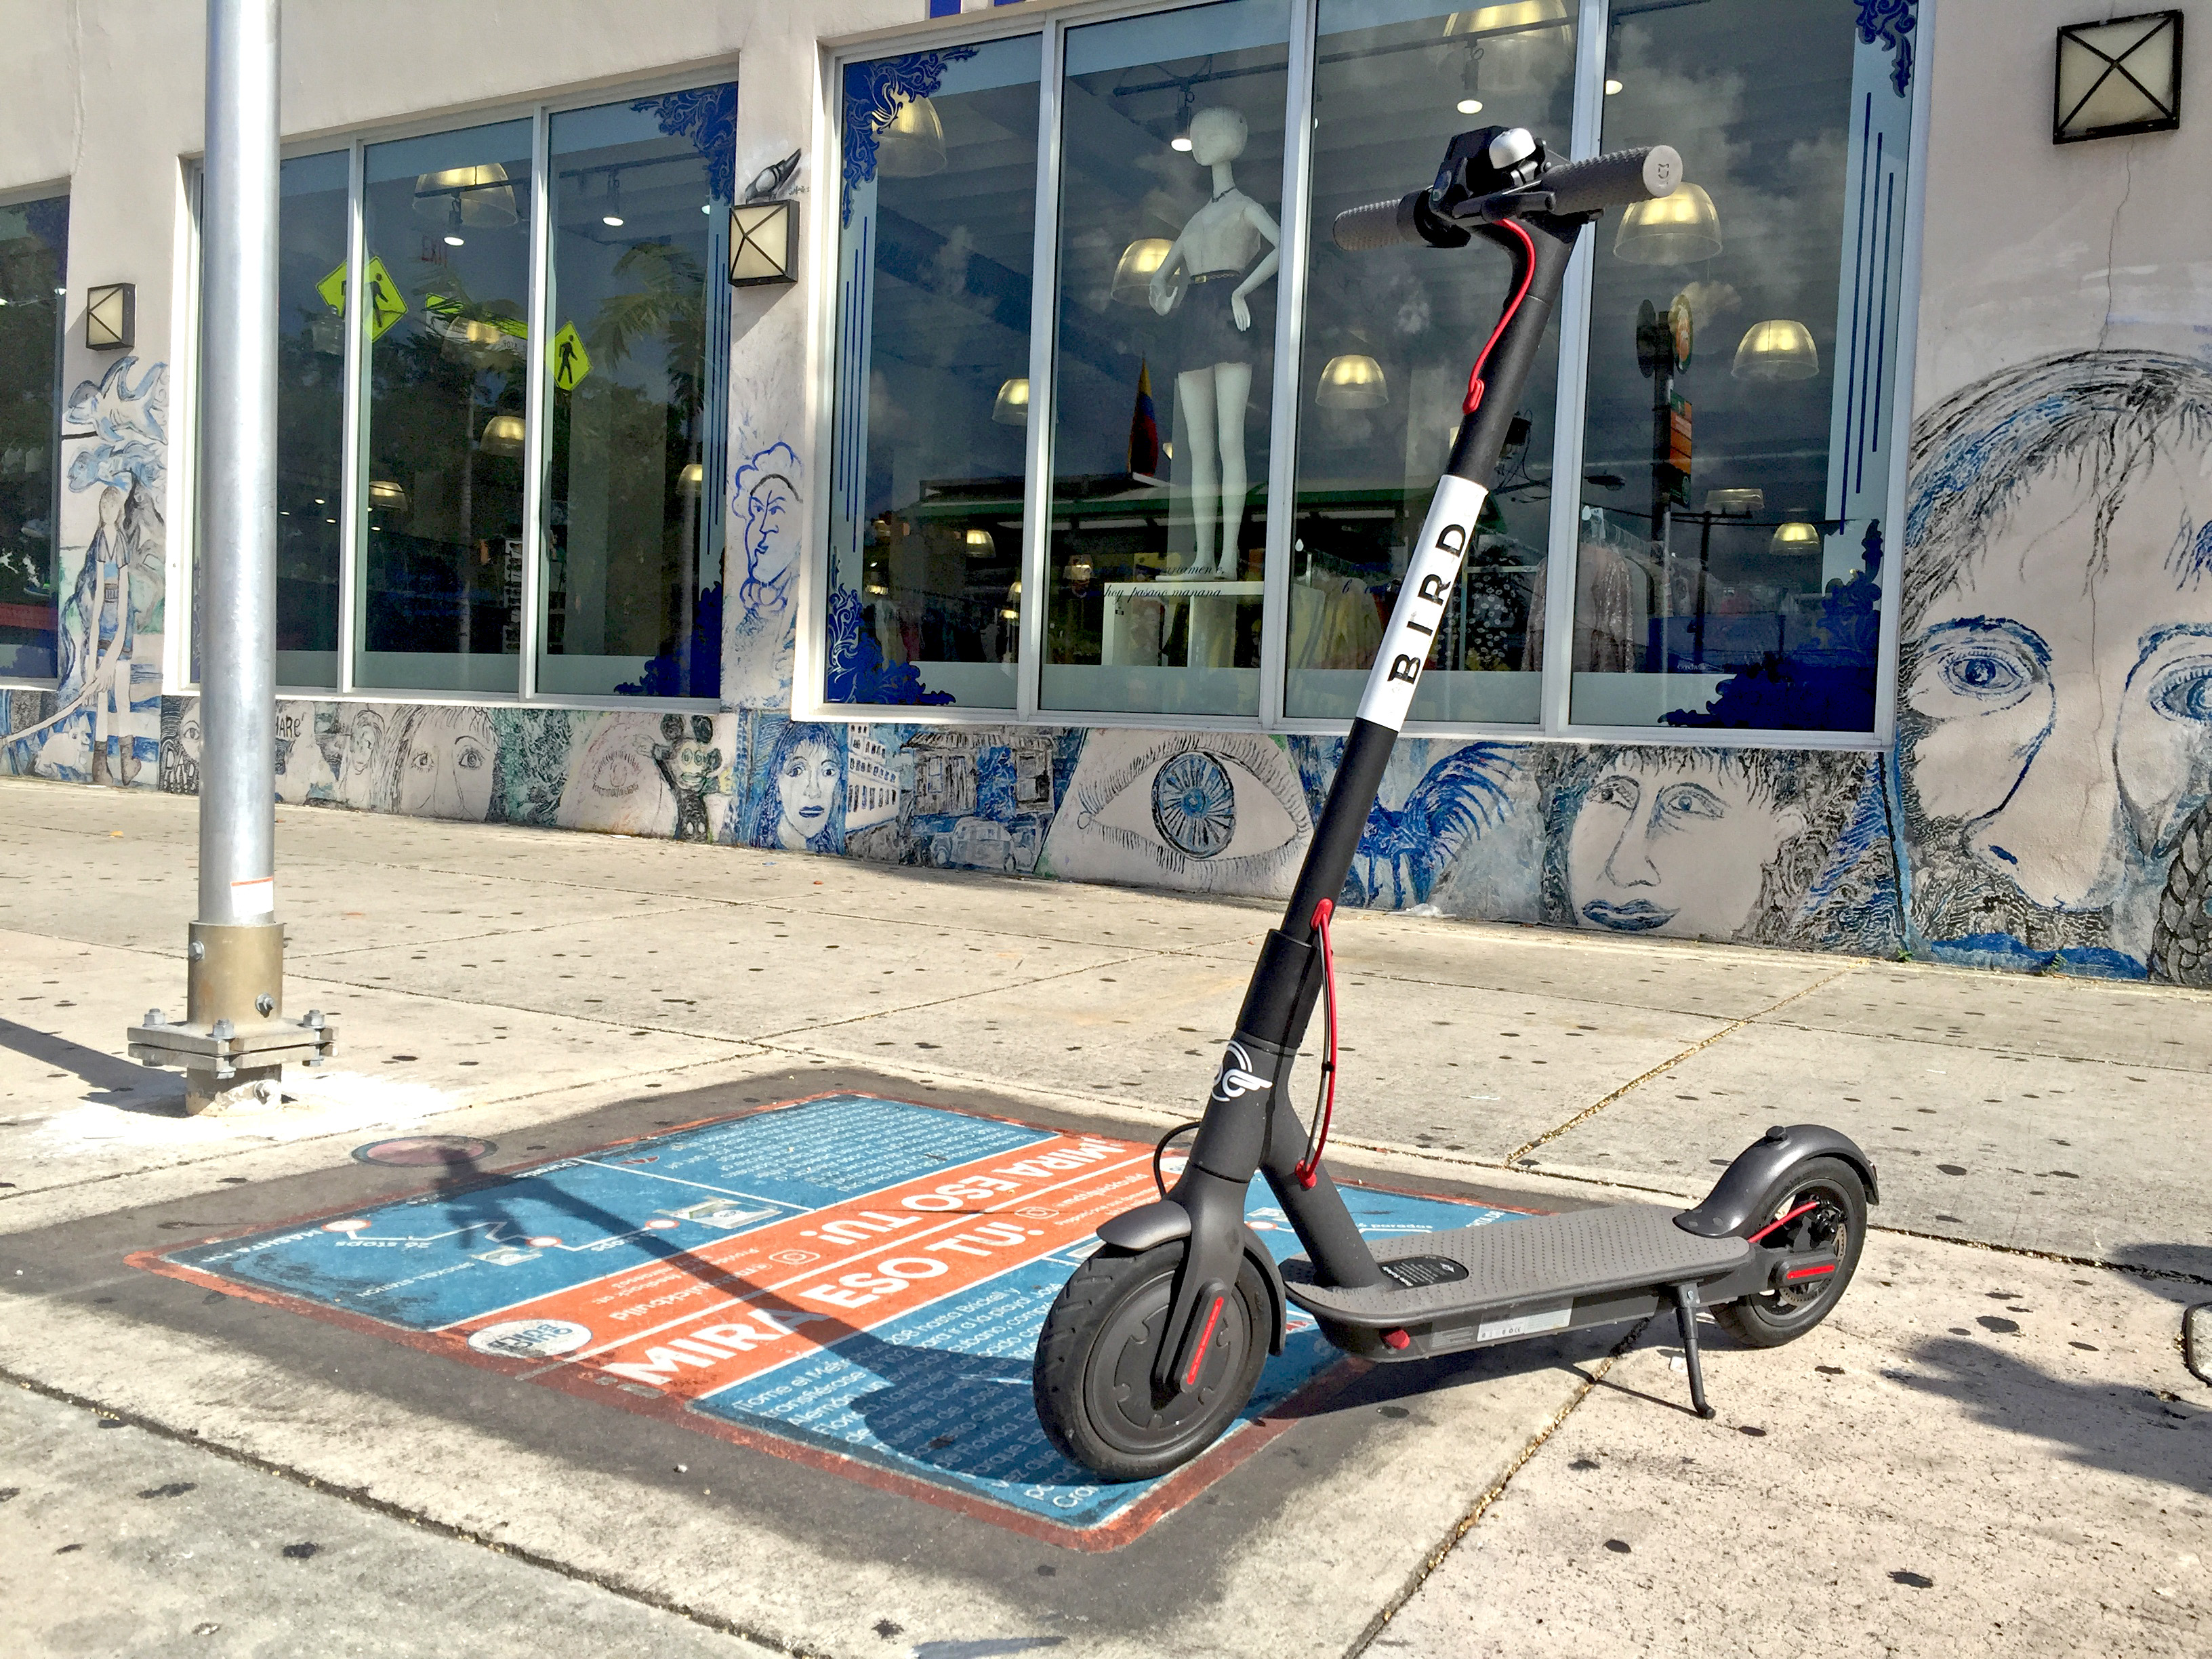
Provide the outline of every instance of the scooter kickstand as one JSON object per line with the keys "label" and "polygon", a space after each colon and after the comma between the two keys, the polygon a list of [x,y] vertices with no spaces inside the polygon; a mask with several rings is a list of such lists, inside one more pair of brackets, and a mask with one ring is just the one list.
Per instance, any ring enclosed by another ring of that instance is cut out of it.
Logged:
{"label": "scooter kickstand", "polygon": [[1708,1404],[1703,1379],[1696,1321],[1699,1301],[1696,1283],[1687,1282],[1674,1286],[1679,1332],[1683,1347],[1692,1408],[1698,1419],[1710,1420],[1717,1416],[1715,1410]]}

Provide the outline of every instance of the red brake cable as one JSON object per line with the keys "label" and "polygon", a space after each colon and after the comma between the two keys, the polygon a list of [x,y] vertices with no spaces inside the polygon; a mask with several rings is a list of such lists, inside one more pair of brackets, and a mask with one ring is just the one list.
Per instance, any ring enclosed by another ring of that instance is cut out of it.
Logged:
{"label": "red brake cable", "polygon": [[1306,1155],[1292,1171],[1303,1188],[1311,1189],[1316,1184],[1333,1112],[1338,1054],[1338,1024],[1329,924],[1334,908],[1333,901],[1322,899],[1316,904],[1312,922],[1320,942],[1324,974],[1325,1040],[1316,1109]]}
{"label": "red brake cable", "polygon": [[1468,387],[1462,408],[1463,416],[1474,414],[1487,388],[1481,374],[1490,355],[1525,299],[1533,279],[1535,254],[1532,239],[1526,228],[1510,217],[1496,222],[1521,240],[1525,256],[1522,282],[1476,360],[1469,376]]}
{"label": "red brake cable", "polygon": [[1819,1200],[1813,1200],[1802,1205],[1747,1237],[1747,1243],[1755,1243],[1779,1228],[1819,1207]]}

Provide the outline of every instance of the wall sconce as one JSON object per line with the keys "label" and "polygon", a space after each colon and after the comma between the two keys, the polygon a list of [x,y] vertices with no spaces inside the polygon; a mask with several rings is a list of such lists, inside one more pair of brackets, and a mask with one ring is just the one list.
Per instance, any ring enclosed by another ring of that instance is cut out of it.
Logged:
{"label": "wall sconce", "polygon": [[797,201],[783,198],[738,204],[731,209],[728,281],[733,287],[794,283],[797,251]]}
{"label": "wall sconce", "polygon": [[88,289],[85,322],[86,343],[88,349],[100,351],[131,349],[135,337],[135,283],[118,283]]}
{"label": "wall sconce", "polygon": [[502,412],[493,416],[486,423],[480,436],[480,447],[483,453],[493,455],[512,457],[522,453],[526,435],[526,425],[522,416],[510,412]]}
{"label": "wall sconce", "polygon": [[1669,196],[1638,203],[1624,212],[1615,239],[1615,256],[1632,263],[1668,265],[1686,264],[1717,256],[1722,249],[1716,209],[1709,194],[1698,185],[1683,180]]}
{"label": "wall sconce", "polygon": [[1356,410],[1381,407],[1388,403],[1387,380],[1382,368],[1373,357],[1361,354],[1343,354],[1331,358],[1322,371],[1315,399],[1318,406]]}
{"label": "wall sconce", "polygon": [[2168,10],[2105,21],[2079,24],[2057,29],[2054,88],[2053,143],[2064,143],[2094,138],[2176,130],[2179,124],[2182,13]]}
{"label": "wall sconce", "polygon": [[1003,382],[997,394],[991,418],[995,423],[1024,426],[1027,423],[1030,395],[1030,385],[1027,377],[1016,377]]}
{"label": "wall sconce", "polygon": [[1786,381],[1814,378],[1819,373],[1818,350],[1806,325],[1793,319],[1782,319],[1757,323],[1742,336],[1730,370],[1734,379],[1757,381]]}
{"label": "wall sconce", "polygon": [[1165,239],[1146,238],[1132,241],[1122,252],[1111,281],[1110,297],[1113,301],[1132,305],[1150,305],[1150,280],[1164,264],[1172,245]]}

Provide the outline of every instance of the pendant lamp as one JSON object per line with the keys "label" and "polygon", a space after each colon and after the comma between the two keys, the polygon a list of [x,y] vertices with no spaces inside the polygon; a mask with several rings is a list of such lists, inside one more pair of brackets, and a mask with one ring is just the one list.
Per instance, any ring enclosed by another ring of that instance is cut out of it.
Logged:
{"label": "pendant lamp", "polygon": [[1027,425],[1030,392],[1030,382],[1026,377],[1015,377],[1003,382],[997,394],[991,418],[994,422],[1010,425]]}
{"label": "pendant lamp", "polygon": [[1638,203],[1626,210],[1616,233],[1614,255],[1631,263],[1664,265],[1686,264],[1712,258],[1722,251],[1717,212],[1710,195],[1699,185],[1685,180],[1668,197]]}
{"label": "pendant lamp", "polygon": [[486,423],[480,436],[480,447],[485,453],[501,456],[514,456],[522,453],[526,434],[526,425],[522,416],[511,412],[502,412],[493,416]]}
{"label": "pendant lamp", "polygon": [[941,122],[929,98],[915,97],[902,103],[894,115],[878,127],[878,171],[883,177],[921,177],[939,173],[946,166],[946,149]]}
{"label": "pendant lamp", "polygon": [[1361,354],[1342,354],[1331,358],[1323,369],[1316,396],[1316,403],[1322,407],[1358,410],[1381,407],[1389,402],[1386,375],[1375,358]]}
{"label": "pendant lamp", "polygon": [[1768,552],[1779,555],[1802,555],[1819,550],[1822,545],[1822,538],[1817,526],[1809,521],[1794,520],[1778,524],[1769,541]]}
{"label": "pendant lamp", "polygon": [[1172,245],[1166,239],[1146,238],[1132,241],[1123,251],[1114,274],[1110,292],[1111,300],[1129,305],[1149,305],[1151,279],[1164,263]]}
{"label": "pendant lamp", "polygon": [[1775,382],[1812,379],[1820,373],[1818,349],[1805,324],[1782,318],[1757,323],[1744,334],[1735,354],[1731,371],[1734,379]]}
{"label": "pendant lamp", "polygon": [[518,217],[514,188],[503,164],[489,162],[430,172],[417,176],[413,199],[416,214],[436,225],[501,228],[514,224]]}

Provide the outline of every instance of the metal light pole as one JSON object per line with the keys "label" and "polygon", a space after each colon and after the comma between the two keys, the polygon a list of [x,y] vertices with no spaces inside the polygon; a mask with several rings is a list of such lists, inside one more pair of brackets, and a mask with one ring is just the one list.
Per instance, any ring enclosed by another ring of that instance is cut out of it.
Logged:
{"label": "metal light pole", "polygon": [[283,1019],[283,926],[275,919],[274,806],[279,0],[209,0],[203,265],[200,533],[203,751],[199,779],[198,919],[190,926],[186,1020],[171,1025],[156,1009],[131,1035],[132,1057],[187,1071],[187,1111],[201,1111],[224,1091],[279,1077],[286,1060],[317,1064],[330,1052],[334,1034],[319,1011],[295,1023]]}

